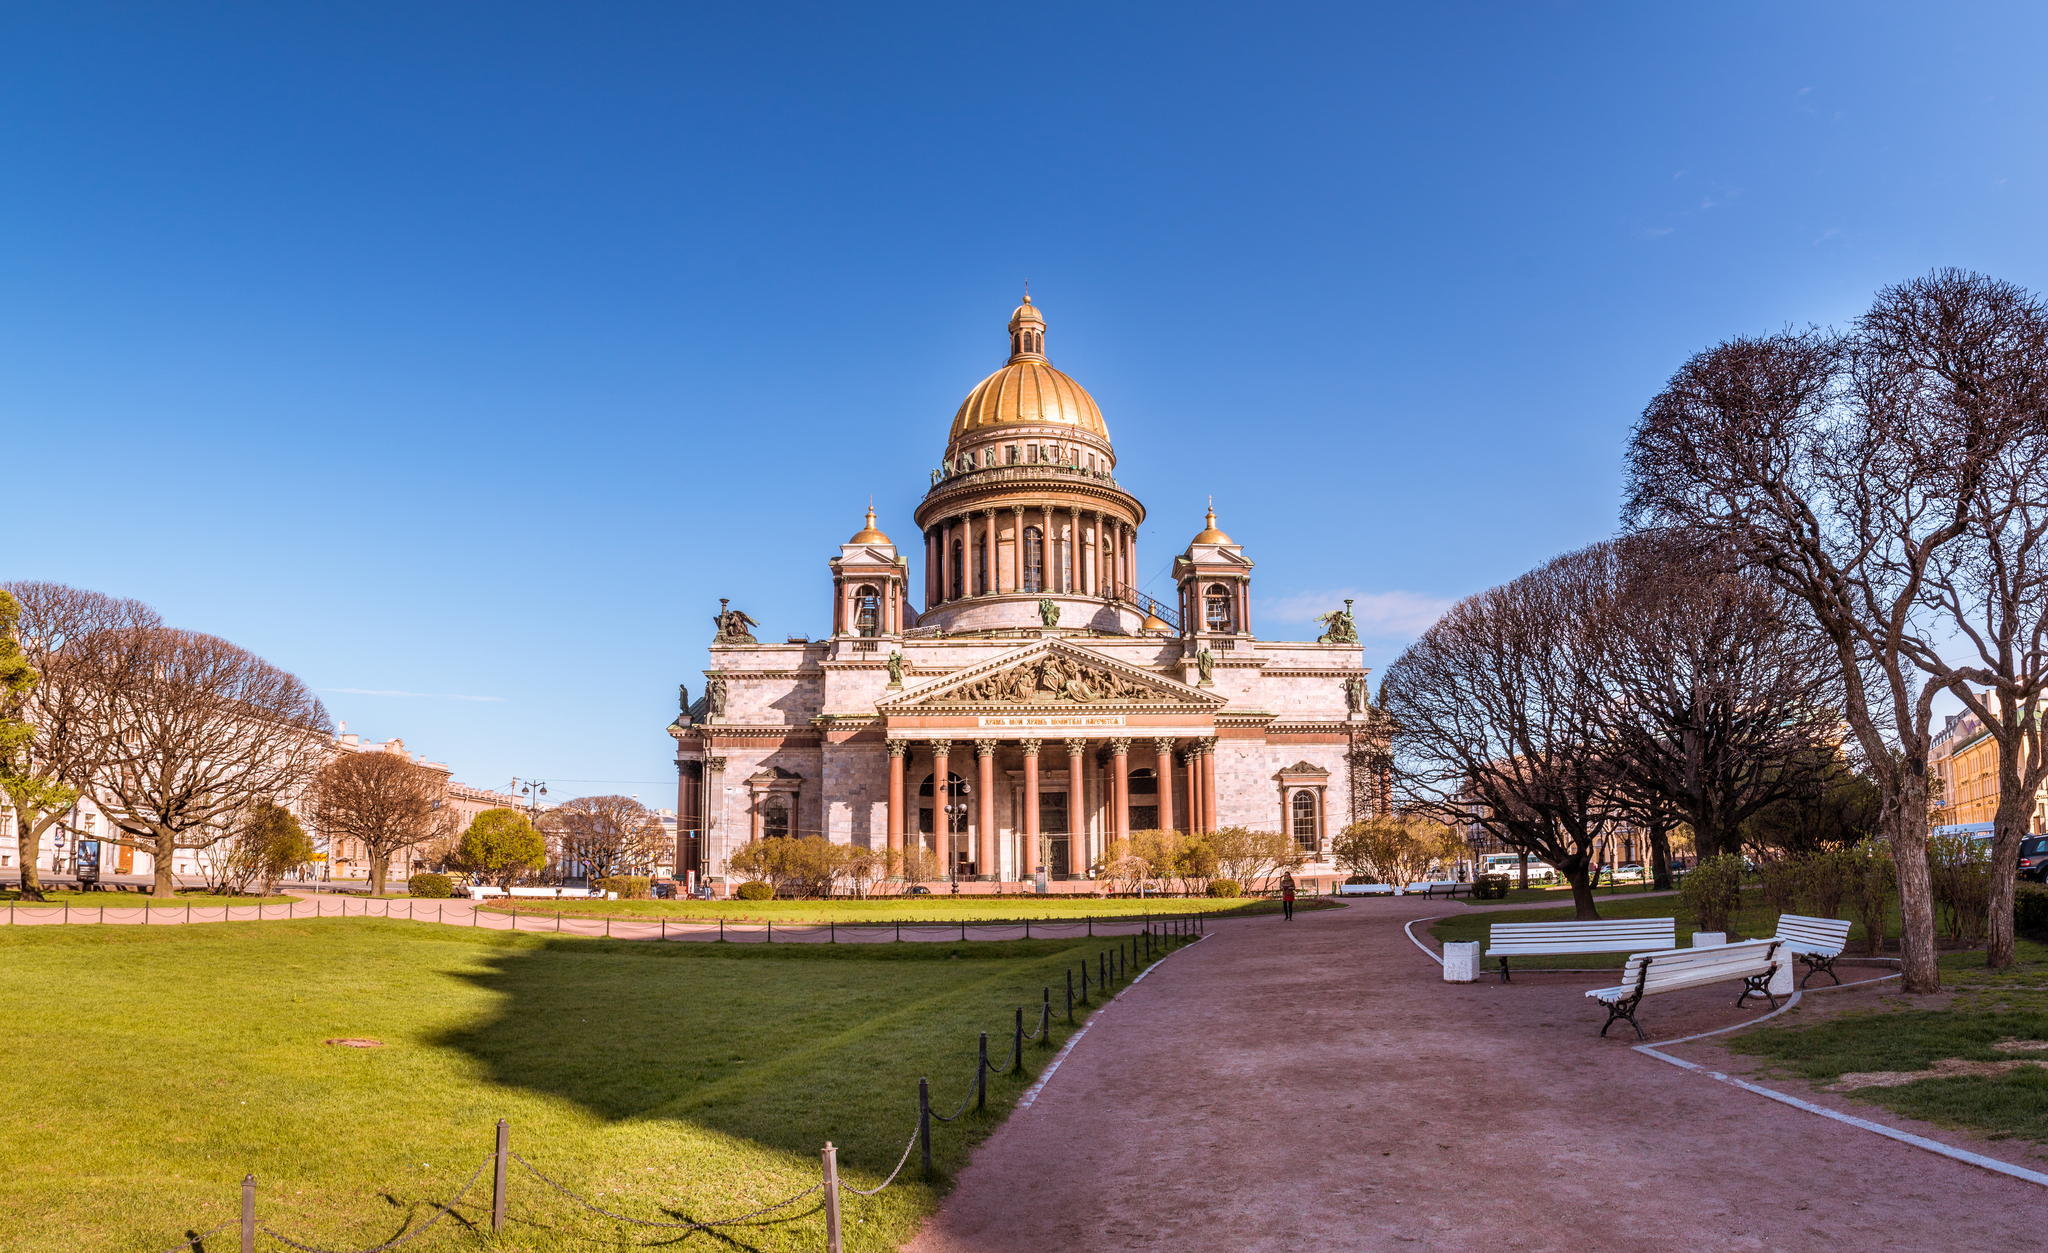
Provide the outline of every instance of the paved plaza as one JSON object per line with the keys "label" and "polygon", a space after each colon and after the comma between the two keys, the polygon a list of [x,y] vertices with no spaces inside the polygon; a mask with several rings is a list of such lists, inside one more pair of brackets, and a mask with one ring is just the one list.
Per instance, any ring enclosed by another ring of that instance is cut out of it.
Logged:
{"label": "paved plaza", "polygon": [[[1788,1107],[1637,1054],[1620,1038],[1596,1038],[1602,1016],[1580,995],[1596,975],[1530,972],[1512,984],[1449,985],[1403,933],[1403,921],[1446,913],[1445,902],[1381,899],[1285,921],[1263,918],[1212,926],[1208,938],[1173,956],[1099,1015],[1030,1108],[1018,1111],[980,1150],[912,1253],[1041,1253],[1042,1249],[1590,1249],[1718,1250],[2036,1248],[2048,1191]],[[1659,997],[1643,1013],[1653,1040],[1719,1027],[1741,1018],[1718,988]],[[2039,1168],[2018,1144],[1987,1145],[1944,1131],[1941,1139]],[[1843,1106],[1868,1119],[1891,1121],[1877,1106]],[[1687,1057],[1727,1059],[1709,1046],[1690,1045]]]}

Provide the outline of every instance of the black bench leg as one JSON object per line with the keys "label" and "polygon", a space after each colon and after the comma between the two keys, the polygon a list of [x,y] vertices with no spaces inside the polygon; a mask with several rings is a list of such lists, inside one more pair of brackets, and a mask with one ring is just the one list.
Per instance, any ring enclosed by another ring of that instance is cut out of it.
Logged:
{"label": "black bench leg", "polygon": [[1835,957],[1802,954],[1799,961],[1808,968],[1799,985],[1802,989],[1814,975],[1820,973],[1827,973],[1836,987],[1842,983],[1833,968]]}
{"label": "black bench leg", "polygon": [[1744,976],[1744,990],[1737,1002],[1737,1008],[1742,1007],[1751,995],[1760,995],[1766,997],[1772,1009],[1776,1009],[1778,1005],[1775,995],[1768,987],[1772,974]]}
{"label": "black bench leg", "polygon": [[1509,962],[1506,957],[1499,958],[1499,972],[1502,983],[1510,982]]}
{"label": "black bench leg", "polygon": [[1600,1002],[1608,1012],[1608,1018],[1598,1034],[1604,1039],[1608,1030],[1615,1021],[1626,1021],[1635,1031],[1640,1042],[1647,1038],[1635,1016],[1635,1011],[1640,1002],[1640,997],[1632,997],[1619,1002]]}

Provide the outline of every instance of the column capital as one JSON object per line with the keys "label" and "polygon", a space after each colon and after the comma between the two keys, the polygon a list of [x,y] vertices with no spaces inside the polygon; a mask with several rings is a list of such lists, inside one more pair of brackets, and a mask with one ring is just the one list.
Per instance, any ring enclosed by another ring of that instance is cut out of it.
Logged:
{"label": "column capital", "polygon": [[890,739],[886,741],[889,755],[894,758],[901,758],[907,755],[910,745],[909,741],[900,739]]}
{"label": "column capital", "polygon": [[935,756],[949,755],[952,747],[952,742],[947,739],[937,739],[928,741]]}
{"label": "column capital", "polygon": [[708,756],[702,759],[708,772],[718,772],[723,771],[727,763],[727,758],[720,756]]}
{"label": "column capital", "polygon": [[1020,742],[1021,751],[1025,757],[1035,759],[1040,755],[1043,741],[1035,739],[1028,739]]}
{"label": "column capital", "polygon": [[1068,752],[1073,755],[1080,755],[1085,753],[1090,742],[1087,738],[1067,738],[1064,742]]}
{"label": "column capital", "polygon": [[1110,747],[1115,755],[1122,756],[1127,755],[1133,741],[1126,737],[1117,737],[1109,740]]}
{"label": "column capital", "polygon": [[978,757],[986,758],[995,755],[1001,741],[993,739],[980,739],[975,741],[976,753]]}
{"label": "column capital", "polygon": [[1158,737],[1153,740],[1155,751],[1162,754],[1171,754],[1174,750],[1177,740],[1173,737]]}
{"label": "column capital", "polygon": [[1020,517],[1025,511],[1025,506],[1021,504],[1011,506],[1012,512]]}

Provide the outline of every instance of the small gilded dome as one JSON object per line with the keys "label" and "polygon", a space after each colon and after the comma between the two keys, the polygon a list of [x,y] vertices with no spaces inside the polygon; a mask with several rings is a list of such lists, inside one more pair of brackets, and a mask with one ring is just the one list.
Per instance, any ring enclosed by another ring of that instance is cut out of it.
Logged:
{"label": "small gilded dome", "polygon": [[889,537],[876,527],[876,517],[874,509],[871,505],[867,510],[864,526],[847,541],[850,544],[878,544],[893,545]]}
{"label": "small gilded dome", "polygon": [[1215,513],[1212,505],[1207,511],[1205,528],[1193,538],[1190,544],[1235,544],[1230,536],[1223,532],[1217,527]]}
{"label": "small gilded dome", "polygon": [[957,411],[949,435],[949,444],[977,431],[1004,425],[1036,425],[1067,426],[1106,441],[1110,438],[1099,408],[1090,394],[1073,379],[1050,365],[1044,354],[1046,320],[1027,295],[1013,313],[1008,325],[1012,350],[1009,362],[974,386]]}
{"label": "small gilded dome", "polygon": [[1171,630],[1170,625],[1155,614],[1148,612],[1142,622],[1140,629],[1147,632],[1166,632]]}

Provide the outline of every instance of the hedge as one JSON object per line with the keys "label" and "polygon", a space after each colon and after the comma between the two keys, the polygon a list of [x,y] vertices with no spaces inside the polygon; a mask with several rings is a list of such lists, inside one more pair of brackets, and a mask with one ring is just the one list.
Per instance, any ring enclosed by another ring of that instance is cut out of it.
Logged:
{"label": "hedge", "polygon": [[448,875],[430,872],[412,875],[408,882],[408,890],[411,896],[418,898],[451,898],[454,893],[453,881]]}

